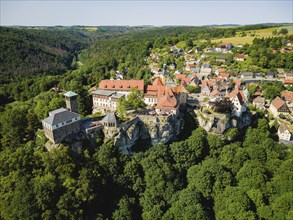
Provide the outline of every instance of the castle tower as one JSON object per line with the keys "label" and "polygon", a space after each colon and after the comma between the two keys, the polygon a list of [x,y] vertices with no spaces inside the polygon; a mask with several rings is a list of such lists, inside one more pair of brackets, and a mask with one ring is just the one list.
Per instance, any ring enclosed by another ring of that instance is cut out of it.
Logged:
{"label": "castle tower", "polygon": [[77,102],[77,96],[79,95],[71,91],[70,91],[64,94],[66,103],[66,108],[70,110],[72,112],[78,113]]}

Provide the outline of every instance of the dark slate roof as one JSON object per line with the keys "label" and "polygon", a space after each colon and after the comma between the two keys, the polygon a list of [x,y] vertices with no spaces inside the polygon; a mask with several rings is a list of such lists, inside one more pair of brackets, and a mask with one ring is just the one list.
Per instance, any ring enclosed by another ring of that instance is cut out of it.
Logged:
{"label": "dark slate roof", "polygon": [[273,72],[267,72],[267,76],[274,76],[276,74]]}
{"label": "dark slate roof", "polygon": [[65,92],[64,96],[69,97],[77,96],[78,94],[75,93],[71,91],[70,91],[66,93]]}
{"label": "dark slate roof", "polygon": [[242,72],[241,75],[246,76],[252,76],[255,75],[251,72]]}
{"label": "dark slate roof", "polygon": [[70,120],[79,116],[79,114],[75,113],[63,108],[62,108],[55,110],[51,112],[50,113],[49,117],[45,118],[43,121],[51,125],[52,126]]}
{"label": "dark slate roof", "polygon": [[98,90],[92,92],[92,94],[101,95],[106,96],[110,96],[114,93],[116,93],[114,91],[110,91],[98,89]]}
{"label": "dark slate roof", "polygon": [[104,122],[111,123],[116,123],[116,118],[114,113],[109,113],[100,121]]}
{"label": "dark slate roof", "polygon": [[166,82],[166,84],[173,84],[174,82],[174,80],[170,77]]}

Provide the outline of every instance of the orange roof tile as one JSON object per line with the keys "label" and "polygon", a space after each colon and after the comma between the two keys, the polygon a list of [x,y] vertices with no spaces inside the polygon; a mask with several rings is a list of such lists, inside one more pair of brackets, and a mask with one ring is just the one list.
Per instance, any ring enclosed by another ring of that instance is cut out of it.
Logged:
{"label": "orange roof tile", "polygon": [[285,90],[281,92],[281,95],[284,96],[286,101],[288,101],[293,102],[293,92],[292,92]]}
{"label": "orange roof tile", "polygon": [[99,89],[106,90],[123,91],[129,91],[133,88],[138,88],[138,90],[143,91],[144,89],[144,81],[142,80],[102,80],[99,84]]}
{"label": "orange roof tile", "polygon": [[212,96],[220,94],[221,93],[217,90],[213,90],[210,94],[210,96]]}
{"label": "orange roof tile", "polygon": [[222,73],[221,72],[220,77],[227,78],[231,76],[227,73]]}
{"label": "orange roof tile", "polygon": [[235,57],[239,59],[244,59],[245,57],[245,55],[241,54],[239,54]]}
{"label": "orange roof tile", "polygon": [[225,71],[225,69],[223,68],[219,68],[217,71],[220,73],[224,73]]}
{"label": "orange roof tile", "polygon": [[175,97],[172,97],[168,95],[166,95],[162,97],[158,100],[158,103],[156,107],[157,108],[175,108],[177,105],[177,101]]}
{"label": "orange roof tile", "polygon": [[284,100],[282,100],[278,95],[274,100],[273,99],[271,103],[275,108],[279,109],[281,107],[285,104]]}
{"label": "orange roof tile", "polygon": [[284,82],[284,84],[293,84],[293,80],[291,80],[285,79]]}
{"label": "orange roof tile", "polygon": [[175,79],[179,79],[185,82],[186,83],[190,82],[190,79],[185,76],[187,75],[183,74],[176,74],[175,77]]}
{"label": "orange roof tile", "polygon": [[163,84],[161,80],[161,78],[157,78],[153,81],[152,85],[155,86],[162,86]]}
{"label": "orange roof tile", "polygon": [[241,85],[241,81],[237,80],[234,80],[235,86],[239,86],[238,87]]}

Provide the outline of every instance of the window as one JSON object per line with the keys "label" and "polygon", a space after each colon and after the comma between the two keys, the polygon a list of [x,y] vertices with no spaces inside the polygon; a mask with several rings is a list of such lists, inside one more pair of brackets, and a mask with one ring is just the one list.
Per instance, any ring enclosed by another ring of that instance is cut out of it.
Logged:
{"label": "window", "polygon": [[56,128],[58,128],[59,127],[57,123]]}
{"label": "window", "polygon": [[67,124],[72,122],[72,120],[69,120],[65,122],[67,123]]}

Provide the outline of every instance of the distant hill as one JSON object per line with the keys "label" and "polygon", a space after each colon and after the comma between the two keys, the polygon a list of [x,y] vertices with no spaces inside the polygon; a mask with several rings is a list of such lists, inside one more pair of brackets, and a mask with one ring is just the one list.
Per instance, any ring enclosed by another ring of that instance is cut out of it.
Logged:
{"label": "distant hill", "polygon": [[37,29],[0,27],[0,74],[0,79],[8,79],[42,73],[50,73],[52,74],[57,73],[66,69],[70,66],[75,53],[80,50],[86,47],[88,43],[89,37],[85,34],[83,32],[72,29],[65,29],[60,30],[56,29],[43,29],[41,28]]}

